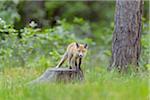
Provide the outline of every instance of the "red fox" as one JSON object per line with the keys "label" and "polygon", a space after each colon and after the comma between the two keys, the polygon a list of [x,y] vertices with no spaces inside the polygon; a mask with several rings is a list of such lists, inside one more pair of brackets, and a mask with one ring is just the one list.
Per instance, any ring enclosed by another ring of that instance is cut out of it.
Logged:
{"label": "red fox", "polygon": [[81,66],[82,58],[86,55],[88,47],[87,44],[82,44],[74,43],[70,43],[72,44],[68,45],[67,49],[61,60],[56,67],[57,68],[59,68],[67,59],[68,61],[68,62],[70,69],[73,67],[81,69],[80,66]]}

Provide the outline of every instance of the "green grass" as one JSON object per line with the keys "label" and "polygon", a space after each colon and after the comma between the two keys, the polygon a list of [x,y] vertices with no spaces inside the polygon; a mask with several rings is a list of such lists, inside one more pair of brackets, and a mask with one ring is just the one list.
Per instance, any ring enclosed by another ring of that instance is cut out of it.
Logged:
{"label": "green grass", "polygon": [[0,73],[0,100],[148,100],[149,91],[148,90],[148,81],[149,79],[147,74],[143,72],[128,74],[121,74],[114,72],[107,72],[105,68],[100,67],[96,67],[94,68],[86,69],[85,72],[85,81],[82,83],[66,83],[68,84],[60,83],[45,84],[29,86],[24,83],[26,83],[39,76],[39,75],[43,73],[44,69],[38,68],[4,68]]}

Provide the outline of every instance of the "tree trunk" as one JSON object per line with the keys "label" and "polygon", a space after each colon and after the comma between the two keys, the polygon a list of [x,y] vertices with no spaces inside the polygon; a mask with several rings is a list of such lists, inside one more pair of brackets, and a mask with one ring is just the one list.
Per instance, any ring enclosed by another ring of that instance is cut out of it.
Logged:
{"label": "tree trunk", "polygon": [[115,29],[113,34],[112,47],[112,56],[110,66],[109,65],[108,69],[116,68],[120,70],[119,71],[127,69],[129,65],[138,66],[138,62],[140,54],[140,45],[141,47],[140,40],[141,36],[142,20],[141,22],[142,16],[142,12],[144,1],[142,0],[116,0],[116,5],[115,22]]}

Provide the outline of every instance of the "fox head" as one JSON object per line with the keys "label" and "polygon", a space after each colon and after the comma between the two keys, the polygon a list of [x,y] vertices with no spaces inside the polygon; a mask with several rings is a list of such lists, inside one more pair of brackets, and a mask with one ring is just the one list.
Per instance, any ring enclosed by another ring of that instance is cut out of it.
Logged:
{"label": "fox head", "polygon": [[76,43],[77,50],[76,54],[77,52],[77,56],[81,58],[85,56],[87,52],[88,47],[87,44],[82,44]]}

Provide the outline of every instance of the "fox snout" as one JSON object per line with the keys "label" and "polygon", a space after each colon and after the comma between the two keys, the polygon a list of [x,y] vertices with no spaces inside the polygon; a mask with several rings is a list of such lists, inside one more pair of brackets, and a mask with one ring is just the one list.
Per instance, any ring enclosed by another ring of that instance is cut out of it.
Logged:
{"label": "fox snout", "polygon": [[83,54],[79,54],[79,57],[82,58],[83,56]]}

